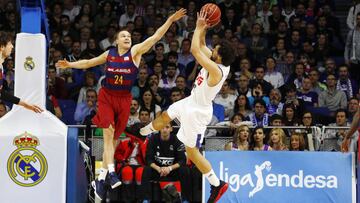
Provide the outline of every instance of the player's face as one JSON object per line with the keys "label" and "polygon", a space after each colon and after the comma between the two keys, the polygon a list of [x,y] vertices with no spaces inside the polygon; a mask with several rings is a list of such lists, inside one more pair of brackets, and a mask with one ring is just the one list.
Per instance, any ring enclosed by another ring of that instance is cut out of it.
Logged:
{"label": "player's face", "polygon": [[127,31],[121,31],[120,33],[119,31],[116,41],[119,47],[126,49],[130,49],[132,43],[131,38],[131,34]]}
{"label": "player's face", "polygon": [[13,45],[11,41],[10,41],[5,45],[7,46],[3,46],[0,48],[1,52],[3,58],[5,58],[9,57],[12,51],[13,47]]}

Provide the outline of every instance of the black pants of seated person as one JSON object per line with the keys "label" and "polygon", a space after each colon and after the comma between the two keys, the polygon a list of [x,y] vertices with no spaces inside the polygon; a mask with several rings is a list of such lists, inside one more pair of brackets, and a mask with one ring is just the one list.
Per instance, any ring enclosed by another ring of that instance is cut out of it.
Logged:
{"label": "black pants of seated person", "polygon": [[145,189],[142,184],[142,181],[143,167],[138,165],[124,165],[119,169],[119,173],[118,174],[119,178],[122,182],[122,185],[114,189],[110,189],[109,192],[109,197],[110,201],[125,203],[136,202],[141,202],[144,198],[144,189]]}
{"label": "black pants of seated person", "polygon": [[153,200],[152,193],[152,181],[180,181],[181,185],[181,197],[184,202],[184,200],[191,201],[192,192],[191,181],[190,169],[187,167],[181,167],[172,171],[165,177],[160,177],[160,175],[157,171],[152,168],[148,166],[147,165],[144,169],[143,173],[142,182],[144,189],[145,193],[144,195],[146,200]]}

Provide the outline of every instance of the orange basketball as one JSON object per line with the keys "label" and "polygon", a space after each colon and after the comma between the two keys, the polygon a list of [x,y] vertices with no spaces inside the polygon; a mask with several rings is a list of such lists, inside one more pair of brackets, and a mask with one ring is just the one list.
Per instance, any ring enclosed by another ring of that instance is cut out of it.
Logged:
{"label": "orange basketball", "polygon": [[215,4],[211,3],[206,3],[201,9],[201,11],[206,11],[207,15],[206,17],[207,21],[211,27],[219,23],[221,19],[221,11],[219,7]]}

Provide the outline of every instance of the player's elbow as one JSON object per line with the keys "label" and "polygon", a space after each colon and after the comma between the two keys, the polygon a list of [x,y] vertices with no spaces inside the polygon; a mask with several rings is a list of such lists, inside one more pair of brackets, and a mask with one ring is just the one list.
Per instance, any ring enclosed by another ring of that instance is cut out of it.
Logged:
{"label": "player's elbow", "polygon": [[195,57],[195,54],[198,54],[200,50],[200,48],[193,45],[191,45],[190,51]]}

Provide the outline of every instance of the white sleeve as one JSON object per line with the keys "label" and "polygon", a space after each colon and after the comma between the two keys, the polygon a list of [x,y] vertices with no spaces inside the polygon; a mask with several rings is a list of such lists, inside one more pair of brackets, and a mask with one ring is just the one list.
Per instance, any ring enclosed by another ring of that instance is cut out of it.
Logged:
{"label": "white sleeve", "polygon": [[354,29],[354,6],[352,6],[349,10],[348,17],[347,15],[347,19],[346,23],[347,21],[347,27],[348,25],[349,29]]}

